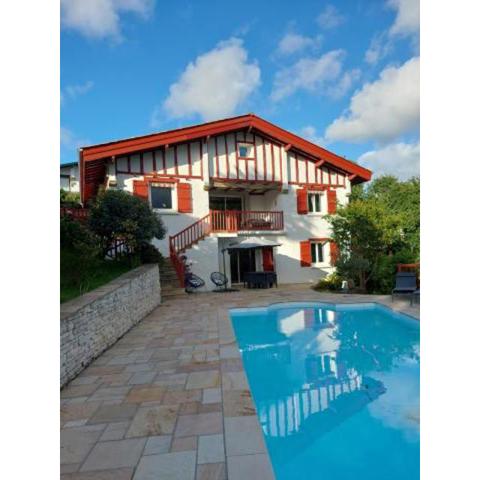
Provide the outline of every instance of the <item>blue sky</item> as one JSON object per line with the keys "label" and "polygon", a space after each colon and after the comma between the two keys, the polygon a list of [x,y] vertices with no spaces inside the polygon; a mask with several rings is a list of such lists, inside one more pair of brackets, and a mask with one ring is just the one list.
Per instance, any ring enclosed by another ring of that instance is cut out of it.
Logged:
{"label": "blue sky", "polygon": [[79,146],[150,133],[244,113],[252,112],[374,170],[376,174],[393,173],[404,179],[419,173],[419,24],[418,0],[266,1],[226,2],[222,1],[110,0],[62,0],[61,59],[61,162],[76,161]]}

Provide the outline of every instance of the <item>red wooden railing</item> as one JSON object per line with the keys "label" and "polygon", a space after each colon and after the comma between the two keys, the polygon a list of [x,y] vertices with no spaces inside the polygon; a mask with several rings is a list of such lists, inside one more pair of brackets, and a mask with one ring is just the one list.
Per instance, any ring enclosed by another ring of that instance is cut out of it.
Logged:
{"label": "red wooden railing", "polygon": [[185,270],[183,262],[180,258],[180,254],[211,233],[218,232],[261,231],[270,231],[283,230],[284,226],[283,212],[279,211],[223,211],[211,210],[211,212],[175,235],[169,237],[169,241],[170,257],[182,287],[184,286],[184,280]]}
{"label": "red wooden railing", "polygon": [[60,207],[60,217],[63,217],[67,215],[72,216],[74,219],[82,221],[86,220],[88,217],[88,209],[84,208],[68,207]]}
{"label": "red wooden railing", "polygon": [[211,211],[213,231],[220,232],[256,231],[268,231],[283,230],[283,212],[277,211]]}

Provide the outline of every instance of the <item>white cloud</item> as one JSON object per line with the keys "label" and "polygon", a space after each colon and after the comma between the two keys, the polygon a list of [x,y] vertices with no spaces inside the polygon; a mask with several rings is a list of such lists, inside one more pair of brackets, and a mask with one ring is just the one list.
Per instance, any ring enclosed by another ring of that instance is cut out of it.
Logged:
{"label": "white cloud", "polygon": [[380,149],[367,152],[359,157],[358,162],[362,165],[370,169],[378,176],[386,174],[394,175],[403,180],[419,175],[420,147],[419,143],[401,143],[396,143],[390,144]]}
{"label": "white cloud", "polygon": [[364,59],[368,64],[373,65],[377,64],[378,62],[391,52],[392,48],[392,41],[387,38],[387,32],[382,32],[382,33],[374,35],[370,43],[368,50],[366,51]]}
{"label": "white cloud", "polygon": [[273,90],[270,97],[274,101],[278,101],[293,94],[298,90],[305,90],[310,92],[322,94],[336,98],[344,94],[358,76],[358,71],[353,71],[346,73],[342,78],[343,68],[343,62],[345,55],[345,51],[341,50],[334,50],[324,54],[318,58],[302,58],[290,67],[286,67],[277,72],[275,76]]}
{"label": "white cloud", "polygon": [[418,33],[420,22],[420,15],[419,0],[388,0],[387,5],[398,12],[394,22],[389,31],[389,35],[393,36],[397,35],[402,36],[414,35]]}
{"label": "white cloud", "polygon": [[346,114],[336,119],[327,127],[325,135],[329,140],[343,140],[357,142],[373,139],[381,142],[390,141],[405,133],[413,130],[418,126],[420,110],[419,99],[419,79],[420,63],[418,57],[414,57],[399,67],[387,67],[380,73],[380,77],[376,82],[366,84],[351,97],[349,108]]}
{"label": "white cloud", "polygon": [[325,29],[332,29],[337,27],[345,22],[346,18],[345,16],[341,15],[337,8],[335,6],[328,4],[324,9],[317,18],[317,22],[319,26]]}
{"label": "white cloud", "polygon": [[147,18],[153,10],[155,0],[61,0],[61,15],[62,23],[65,28],[74,30],[89,38],[111,38],[115,40],[121,40],[120,14],[125,13],[132,13],[143,18]]}
{"label": "white cloud", "polygon": [[321,146],[323,146],[327,143],[325,139],[318,133],[316,127],[315,127],[311,125],[307,125],[300,130],[300,135],[311,142]]}
{"label": "white cloud", "polygon": [[61,93],[61,104],[68,98],[73,100],[80,96],[85,94],[92,89],[94,85],[93,81],[89,80],[82,84],[72,85],[67,85]]}
{"label": "white cloud", "polygon": [[364,58],[367,63],[371,65],[375,65],[392,51],[395,42],[400,37],[410,37],[413,49],[416,55],[418,55],[419,43],[419,0],[387,0],[387,7],[394,9],[397,13],[396,18],[390,28],[380,33],[377,33],[373,36]]}
{"label": "white cloud", "polygon": [[194,62],[189,64],[176,83],[170,86],[169,95],[162,105],[170,117],[177,118],[199,114],[205,121],[232,115],[237,109],[260,84],[260,69],[256,62],[248,63],[248,54],[241,40],[234,38],[227,41],[219,43],[214,49],[197,57]]}
{"label": "white cloud", "polygon": [[354,69],[347,71],[342,75],[340,79],[327,89],[327,94],[332,98],[337,99],[343,97],[351,88],[356,81],[360,78],[361,74],[360,69]]}
{"label": "white cloud", "polygon": [[277,52],[281,55],[290,55],[304,50],[312,47],[314,48],[319,46],[321,42],[321,36],[314,37],[314,38],[306,36],[301,35],[296,33],[291,32],[285,34],[282,38],[278,45]]}

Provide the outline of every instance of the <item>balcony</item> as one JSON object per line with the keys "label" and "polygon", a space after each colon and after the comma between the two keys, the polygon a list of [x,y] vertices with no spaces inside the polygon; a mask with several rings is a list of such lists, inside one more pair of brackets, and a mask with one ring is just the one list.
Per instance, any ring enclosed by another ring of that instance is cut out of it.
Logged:
{"label": "balcony", "polygon": [[211,232],[231,232],[272,231],[280,231],[284,229],[284,220],[282,211],[255,211],[233,210],[210,210]]}

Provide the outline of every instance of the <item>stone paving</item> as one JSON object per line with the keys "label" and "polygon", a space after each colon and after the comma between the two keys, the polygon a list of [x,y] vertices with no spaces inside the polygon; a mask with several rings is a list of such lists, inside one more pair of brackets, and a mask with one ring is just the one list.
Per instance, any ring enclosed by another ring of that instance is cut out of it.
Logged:
{"label": "stone paving", "polygon": [[[195,294],[167,300],[96,360],[61,391],[61,479],[66,480],[231,480],[273,480],[273,473],[228,314],[228,308],[266,305],[279,302],[309,300],[328,301],[336,303],[377,302],[392,306],[390,296],[326,294],[315,292],[306,285],[290,285],[266,290],[243,290],[239,292]],[[419,318],[419,307],[396,300],[392,307]]]}

